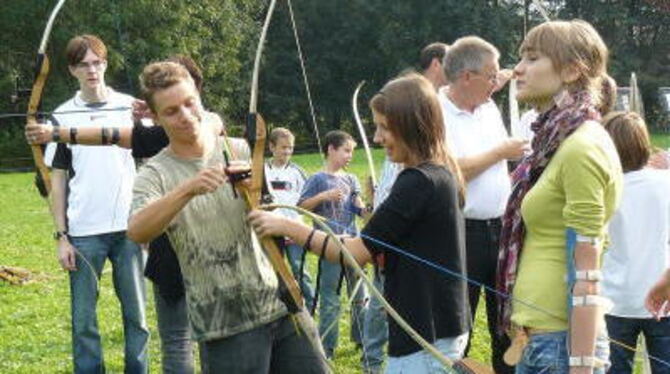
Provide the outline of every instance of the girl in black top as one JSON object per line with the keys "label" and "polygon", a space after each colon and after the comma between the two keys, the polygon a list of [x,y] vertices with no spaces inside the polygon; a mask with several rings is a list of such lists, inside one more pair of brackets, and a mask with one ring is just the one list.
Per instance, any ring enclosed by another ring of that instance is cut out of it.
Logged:
{"label": "girl in black top", "polygon": [[[404,165],[404,169],[398,177],[387,200],[377,209],[359,237],[344,239],[344,244],[360,265],[370,262],[383,253],[385,257],[385,296],[402,317],[427,340],[452,359],[459,359],[464,350],[470,325],[466,286],[464,281],[417,262],[390,248],[387,244],[460,274],[465,274],[464,221],[460,207],[463,200],[463,183],[460,172],[445,143],[445,130],[441,109],[434,89],[428,81],[419,75],[411,74],[391,81],[370,101],[376,128],[374,141],[384,147],[390,160]],[[286,236],[301,244],[307,244],[310,250],[325,257],[329,261],[340,261],[339,246],[331,242],[321,252],[327,234],[269,212],[254,211],[250,213],[250,221],[259,235]],[[412,372],[429,372],[437,363],[423,357],[427,353],[393,321],[389,321],[389,361],[386,372],[407,368]]]}

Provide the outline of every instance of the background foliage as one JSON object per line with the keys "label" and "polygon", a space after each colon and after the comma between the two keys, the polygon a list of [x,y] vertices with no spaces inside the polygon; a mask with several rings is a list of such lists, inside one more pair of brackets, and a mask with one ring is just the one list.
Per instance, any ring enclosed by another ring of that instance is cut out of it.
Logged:
{"label": "background foliage", "polygon": [[[320,132],[336,128],[349,129],[352,122],[350,104],[353,88],[361,80],[369,81],[359,98],[364,117],[370,117],[364,102],[386,81],[400,72],[415,67],[420,49],[432,41],[451,42],[462,35],[477,34],[494,43],[502,52],[501,65],[509,67],[516,63],[518,46],[525,32],[543,19],[530,0],[477,0],[471,1],[433,0],[292,0]],[[239,133],[247,108],[249,83],[254,52],[268,0],[201,0],[194,2],[175,0],[68,0],[56,21],[49,50],[52,61],[52,71],[44,95],[43,109],[51,110],[70,97],[77,88],[64,65],[63,50],[68,39],[79,33],[94,33],[101,36],[110,49],[107,83],[121,91],[138,95],[137,77],[145,63],[180,53],[193,56],[202,66],[206,80],[205,105],[226,117],[233,133]],[[670,86],[670,8],[667,1],[651,0],[540,0],[553,19],[581,18],[593,23],[601,33],[611,50],[610,74],[622,85],[627,85],[631,71],[637,72],[652,128],[667,130],[670,124],[659,112],[657,87]],[[298,147],[311,147],[315,141],[286,1],[279,0],[269,35],[261,73],[261,94],[259,108],[270,124],[289,126],[298,136]],[[32,82],[35,53],[54,0],[5,1],[0,17],[0,113],[25,112],[26,99],[10,100],[18,88],[29,88]],[[0,158],[19,157],[30,154],[21,136],[22,119],[0,119]],[[496,98],[502,101],[507,98],[504,90]]]}

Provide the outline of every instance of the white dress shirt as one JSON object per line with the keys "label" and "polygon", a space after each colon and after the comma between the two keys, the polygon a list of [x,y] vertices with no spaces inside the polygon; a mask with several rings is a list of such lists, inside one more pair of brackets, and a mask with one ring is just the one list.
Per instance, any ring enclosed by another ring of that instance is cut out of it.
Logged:
{"label": "white dress shirt", "polygon": [[[447,144],[456,158],[471,157],[491,150],[499,145],[509,137],[504,126],[500,112],[494,102],[490,100],[476,108],[472,113],[458,108],[446,95],[448,89],[442,88],[438,96],[442,107],[446,130]],[[503,215],[511,189],[511,183],[506,160],[501,160],[490,167],[476,177],[470,180],[467,185],[464,214],[467,219],[477,219],[481,220],[497,218]]]}

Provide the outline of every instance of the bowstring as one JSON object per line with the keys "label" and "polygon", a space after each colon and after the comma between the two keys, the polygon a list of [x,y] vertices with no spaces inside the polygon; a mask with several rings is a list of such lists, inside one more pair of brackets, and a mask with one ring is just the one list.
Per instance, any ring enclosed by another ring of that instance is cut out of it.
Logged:
{"label": "bowstring", "polygon": [[[555,319],[563,322],[567,322],[565,318],[533,303],[498,290],[481,282],[476,281],[461,273],[450,269],[444,266],[432,262],[394,245],[364,234],[360,231],[359,236],[388,249],[396,253],[406,257],[414,261],[432,268],[437,271],[465,281],[470,284],[483,288],[494,293],[498,296],[517,302],[529,308],[542,313]],[[310,216],[311,212],[298,207],[275,204],[270,205],[260,206],[259,209],[268,210],[276,208],[286,208],[294,210],[304,215]],[[637,353],[638,349],[616,339],[611,338],[609,335],[606,337],[609,342],[628,350]],[[649,359],[670,368],[670,362],[649,354],[645,352]],[[343,226],[338,223],[333,223],[337,226]]]}
{"label": "bowstring", "polygon": [[[79,110],[57,111],[39,111],[35,112],[35,116],[45,116],[49,117],[54,115],[67,114],[89,113],[104,112],[119,111],[123,111],[132,110],[132,107],[114,107],[112,108],[105,108],[89,110],[83,109]],[[0,114],[0,119],[9,118],[17,118],[26,117],[29,115],[25,113],[12,112]]]}
{"label": "bowstring", "polygon": [[307,96],[308,103],[310,111],[310,115],[317,141],[317,145],[323,162],[325,156],[321,153],[322,147],[320,134],[316,119],[315,111],[305,65],[305,61],[296,24],[291,0],[287,0],[288,8],[297,51],[301,69],[304,84]]}
{"label": "bowstring", "polygon": [[120,12],[119,7],[118,0],[113,0],[110,5],[112,9],[115,29],[116,29],[118,41],[119,41],[123,58],[123,67],[125,72],[128,88],[134,93],[135,89],[128,65],[126,59],[128,52],[126,44],[123,40],[127,40],[127,33],[122,33],[121,20]]}

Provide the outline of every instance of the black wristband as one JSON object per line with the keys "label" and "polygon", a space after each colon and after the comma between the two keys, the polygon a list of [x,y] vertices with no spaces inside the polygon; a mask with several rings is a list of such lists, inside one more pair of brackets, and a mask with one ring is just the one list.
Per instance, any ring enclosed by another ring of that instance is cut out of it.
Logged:
{"label": "black wristband", "polygon": [[52,141],[56,143],[59,143],[61,139],[60,134],[60,126],[58,125],[53,125],[52,130]]}
{"label": "black wristband", "polygon": [[329,238],[330,240],[330,236],[326,235],[326,236],[322,245],[320,256],[323,257],[325,257],[327,249]]}
{"label": "black wristband", "polygon": [[120,139],[120,131],[118,127],[113,127],[112,130],[111,144],[118,144]]}
{"label": "black wristband", "polygon": [[108,137],[107,130],[109,130],[105,127],[102,127],[101,130],[101,143],[102,145],[106,145],[109,144],[108,141]]}
{"label": "black wristband", "polygon": [[339,259],[340,265],[344,270],[345,264],[343,252],[343,247],[346,249],[345,242],[345,237],[339,237],[339,240],[342,245],[342,246],[338,247],[340,252],[339,253]]}
{"label": "black wristband", "polygon": [[77,131],[78,131],[76,127],[70,127],[69,131],[70,141],[71,144],[77,144]]}
{"label": "black wristband", "polygon": [[316,228],[313,228],[313,229],[309,234],[305,243],[303,246],[303,249],[306,253],[306,251],[310,251],[311,243],[311,242],[316,231],[317,231]]}

